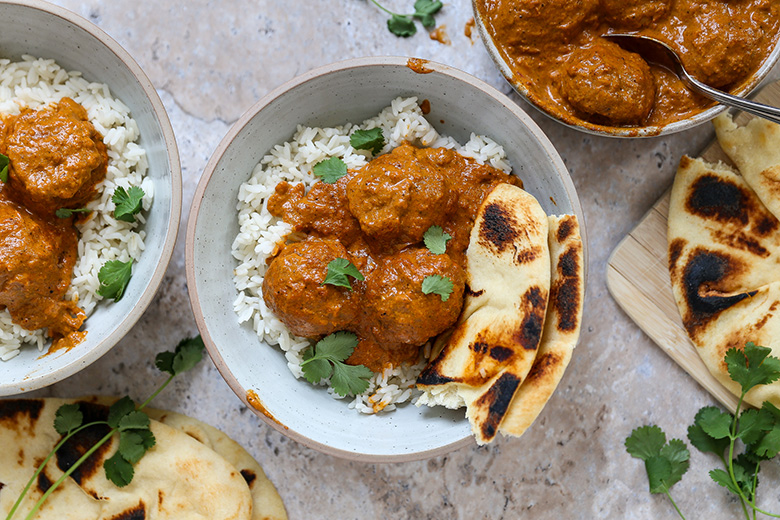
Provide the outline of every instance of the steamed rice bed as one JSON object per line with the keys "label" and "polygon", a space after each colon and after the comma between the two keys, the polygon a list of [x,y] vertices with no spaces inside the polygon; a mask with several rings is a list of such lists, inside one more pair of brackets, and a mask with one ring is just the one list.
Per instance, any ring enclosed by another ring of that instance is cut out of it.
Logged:
{"label": "steamed rice bed", "polygon": [[[375,117],[356,125],[350,123],[332,128],[316,128],[299,126],[290,141],[275,146],[256,166],[249,180],[240,186],[237,206],[240,231],[233,243],[232,254],[238,261],[233,277],[239,294],[233,304],[240,323],[250,321],[261,342],[279,346],[285,355],[289,369],[296,378],[302,378],[301,364],[304,351],[314,342],[291,334],[283,323],[266,307],[262,294],[262,285],[268,258],[274,255],[277,246],[293,230],[289,224],[269,213],[266,202],[280,181],[304,183],[307,189],[318,180],[311,172],[313,166],[330,157],[340,157],[350,170],[360,168],[373,158],[371,151],[351,148],[349,136],[356,130],[381,127],[386,143],[380,154],[386,153],[407,140],[417,146],[450,148],[462,155],[506,172],[512,171],[502,147],[488,138],[472,134],[470,140],[462,146],[451,137],[440,135],[425,118],[415,97],[407,98],[398,97]],[[411,400],[416,377],[425,366],[430,348],[426,344],[421,362],[413,366],[404,365],[373,374],[366,392],[355,397],[348,406],[366,414],[394,410],[396,405]],[[342,398],[329,388],[329,393],[336,399]]]}
{"label": "steamed rice bed", "polygon": [[[122,102],[112,97],[108,85],[86,81],[79,72],[65,70],[52,61],[24,55],[19,63],[0,58],[0,114],[17,116],[24,107],[35,109],[68,97],[80,104],[87,110],[89,119],[102,136],[108,152],[108,166],[105,180],[97,185],[98,197],[87,205],[91,212],[87,218],[76,223],[79,232],[78,257],[66,298],[77,301],[88,317],[102,298],[96,293],[99,288],[98,273],[105,262],[112,260],[126,261],[139,259],[144,249],[145,230],[138,228],[146,222],[142,213],[136,214],[137,224],[114,220],[113,211],[115,206],[111,199],[116,187],[140,186],[144,191],[143,209],[148,212],[153,196],[153,184],[145,176],[148,165],[145,151],[137,144],[139,133],[136,122],[130,117],[129,110]],[[0,311],[0,359],[6,361],[16,356],[23,344],[32,344],[42,351],[49,341],[44,330],[29,331],[13,323],[6,309]]]}

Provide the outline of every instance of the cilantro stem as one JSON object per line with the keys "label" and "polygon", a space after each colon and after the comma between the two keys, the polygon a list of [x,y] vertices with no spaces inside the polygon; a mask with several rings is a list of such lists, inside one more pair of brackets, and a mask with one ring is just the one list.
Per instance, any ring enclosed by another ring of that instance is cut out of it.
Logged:
{"label": "cilantro stem", "polygon": [[375,0],[370,0],[372,3],[382,10],[388,14],[392,16],[405,16],[407,17],[412,15],[403,15],[396,13],[393,12],[384,7]]}
{"label": "cilantro stem", "polygon": [[668,488],[664,485],[664,492],[667,496],[675,509],[680,517],[684,520],[686,519],[678,507],[676,503],[672,497]]}
{"label": "cilantro stem", "polygon": [[6,519],[7,520],[11,519],[22,502],[24,497],[40,474],[51,459],[62,446],[74,435],[86,428],[100,424],[108,424],[104,421],[96,421],[79,427],[68,433],[45,458],[28,481],[25,487],[10,511]]}
{"label": "cilantro stem", "polygon": [[176,375],[170,375],[166,381],[148,398],[140,405],[135,410],[141,410],[151,402],[157,395],[163,391],[175,376]]}

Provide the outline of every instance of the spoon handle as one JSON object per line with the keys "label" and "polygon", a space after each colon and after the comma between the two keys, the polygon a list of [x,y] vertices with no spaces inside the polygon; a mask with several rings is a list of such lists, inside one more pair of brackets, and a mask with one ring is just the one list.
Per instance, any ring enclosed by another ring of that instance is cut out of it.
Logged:
{"label": "spoon handle", "polygon": [[725,105],[733,107],[763,118],[776,123],[780,124],[780,108],[775,107],[735,96],[726,93],[708,86],[688,76],[688,79],[693,83],[701,93],[708,97]]}

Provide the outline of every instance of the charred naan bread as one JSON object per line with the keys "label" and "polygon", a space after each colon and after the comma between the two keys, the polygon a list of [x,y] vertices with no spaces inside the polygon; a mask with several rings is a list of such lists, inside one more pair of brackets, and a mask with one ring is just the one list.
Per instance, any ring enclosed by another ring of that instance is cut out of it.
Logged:
{"label": "charred naan bread", "polygon": [[[236,468],[215,452],[181,431],[156,421],[151,421],[151,428],[157,443],[135,467],[135,476],[129,485],[119,488],[105,478],[103,464],[117,449],[118,441],[116,436],[97,451],[50,495],[36,517],[42,519],[116,520],[125,519],[223,519],[248,520],[252,518],[252,496],[244,478]],[[75,402],[71,400],[48,398],[44,399],[12,399],[0,401],[0,498],[0,516],[6,515],[37,466],[62,437],[52,428],[56,410],[63,404]],[[109,427],[98,426],[84,430],[68,441],[49,462],[28,493],[17,514],[22,519],[45,491],[90,447],[107,433]],[[106,419],[109,408],[99,404],[79,402],[86,422]]]}
{"label": "charred naan bread", "polygon": [[433,359],[418,377],[418,388],[427,392],[418,400],[418,404],[439,404],[449,407],[466,406],[473,433],[479,445],[490,442],[495,436],[516,391],[532,367],[542,335],[550,285],[550,258],[547,240],[548,234],[547,216],[535,198],[520,188],[507,184],[499,184],[486,198],[479,210],[471,235],[468,249],[467,292],[462,313],[451,335],[437,343]]}
{"label": "charred naan bread", "polygon": [[577,219],[574,215],[549,216],[549,245],[551,260],[551,287],[542,339],[536,358],[530,371],[516,392],[499,430],[502,434],[510,436],[521,436],[537,417],[557,387],[568,365],[580,334],[584,299],[585,277],[584,253]]}
{"label": "charred naan bread", "polygon": [[[672,287],[685,329],[710,372],[733,393],[740,395],[740,387],[730,379],[724,359],[725,354],[731,347],[743,348],[748,341],[771,348],[774,356],[780,356],[780,222],[764,205],[742,176],[725,165],[710,165],[701,160],[683,157],[672,188],[668,221],[669,267]],[[756,406],[767,400],[780,406],[780,383],[755,387],[746,395],[746,401]]]}
{"label": "charred naan bread", "polygon": [[718,141],[725,152],[736,165],[743,178],[770,212],[780,219],[780,125],[771,122],[759,117],[753,118],[745,127],[739,127],[732,119],[730,113],[723,113],[714,120]]}

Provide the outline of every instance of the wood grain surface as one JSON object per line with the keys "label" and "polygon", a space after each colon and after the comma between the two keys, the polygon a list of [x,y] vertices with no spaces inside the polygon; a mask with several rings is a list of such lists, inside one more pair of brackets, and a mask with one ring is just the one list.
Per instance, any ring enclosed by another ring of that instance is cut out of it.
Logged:
{"label": "wood grain surface", "polygon": [[[733,412],[738,400],[710,374],[687,335],[673,297],[668,270],[667,241],[667,220],[671,186],[636,226],[616,247],[608,260],[606,278],[608,290],[620,306],[654,342],[721,403]],[[780,81],[766,86],[756,97],[757,101],[780,107]],[[730,162],[715,140],[701,153],[701,157],[710,162]],[[735,120],[742,126],[751,116],[741,113]]]}

